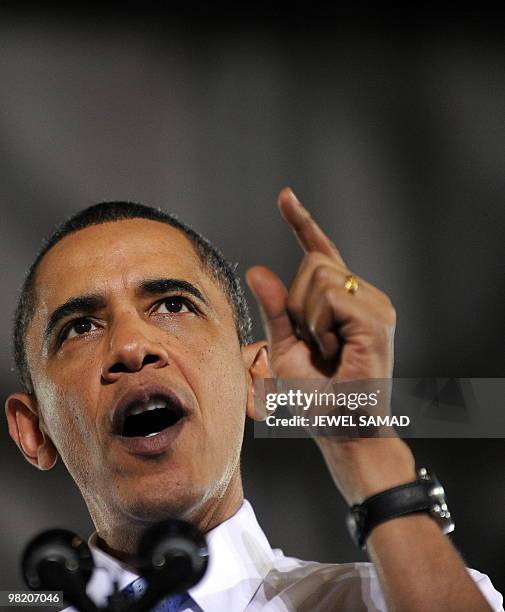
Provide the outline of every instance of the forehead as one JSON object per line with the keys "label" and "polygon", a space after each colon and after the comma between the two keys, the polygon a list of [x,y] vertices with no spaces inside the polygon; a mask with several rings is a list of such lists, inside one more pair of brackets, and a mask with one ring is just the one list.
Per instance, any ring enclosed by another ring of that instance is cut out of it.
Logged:
{"label": "forehead", "polygon": [[173,277],[208,285],[210,280],[191,242],[183,232],[165,223],[144,219],[129,219],[90,226],[66,236],[46,253],[38,267],[35,284],[38,307],[44,310],[77,295],[100,292],[105,293],[117,289],[125,289],[140,279],[160,277]]}

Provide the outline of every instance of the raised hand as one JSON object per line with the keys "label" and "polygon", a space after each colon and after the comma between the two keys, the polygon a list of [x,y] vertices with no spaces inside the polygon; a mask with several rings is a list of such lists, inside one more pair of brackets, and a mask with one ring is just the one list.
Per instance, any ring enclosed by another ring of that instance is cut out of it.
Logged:
{"label": "raised hand", "polygon": [[289,291],[274,272],[263,266],[254,266],[247,271],[246,279],[259,304],[269,345],[271,365],[276,376],[283,378],[330,378],[337,380],[391,377],[393,368],[393,343],[395,323],[395,311],[388,296],[372,285],[351,273],[335,245],[315,221],[289,188],[284,188],[279,194],[278,203],[282,217],[292,229],[305,253]]}

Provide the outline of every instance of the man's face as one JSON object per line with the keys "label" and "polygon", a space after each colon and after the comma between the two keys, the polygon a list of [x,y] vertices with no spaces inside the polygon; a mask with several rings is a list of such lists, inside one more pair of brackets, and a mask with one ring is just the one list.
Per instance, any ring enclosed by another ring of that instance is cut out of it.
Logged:
{"label": "man's face", "polygon": [[[233,478],[237,478],[248,389],[248,369],[236,334],[232,311],[222,289],[203,267],[189,239],[181,232],[165,224],[140,218],[91,226],[65,237],[44,256],[37,273],[35,314],[27,332],[27,354],[41,421],[89,505],[99,513],[110,512],[152,521],[174,512],[189,514],[210,497],[222,495]],[[146,436],[173,422],[178,421],[157,435]]]}

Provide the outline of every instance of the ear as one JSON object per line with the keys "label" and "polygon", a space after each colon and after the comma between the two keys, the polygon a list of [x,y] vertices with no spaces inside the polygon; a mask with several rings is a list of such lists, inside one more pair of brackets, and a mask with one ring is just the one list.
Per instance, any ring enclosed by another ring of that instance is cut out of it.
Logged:
{"label": "ear", "polygon": [[242,347],[242,353],[248,372],[248,390],[246,412],[247,416],[255,420],[264,420],[266,416],[266,410],[255,404],[254,385],[257,381],[267,378],[273,378],[274,375],[271,369],[268,351],[268,343],[265,339]]}
{"label": "ear", "polygon": [[58,453],[52,441],[40,425],[38,406],[36,399],[33,395],[22,393],[15,393],[8,397],[5,404],[5,408],[9,431],[10,435],[28,462],[42,470],[51,469],[57,461]]}

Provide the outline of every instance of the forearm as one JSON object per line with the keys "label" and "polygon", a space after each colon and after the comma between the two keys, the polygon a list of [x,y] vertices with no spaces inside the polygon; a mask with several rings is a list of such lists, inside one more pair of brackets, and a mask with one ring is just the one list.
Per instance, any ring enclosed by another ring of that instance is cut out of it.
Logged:
{"label": "forearm", "polygon": [[[373,529],[367,540],[367,550],[376,568],[389,611],[427,612],[489,611],[490,607],[467,571],[460,556],[450,541],[433,519],[426,514],[414,514],[384,522]],[[357,440],[336,444],[329,439],[320,439],[318,443],[332,475],[349,505],[363,502],[366,498],[395,486],[414,480],[416,476],[414,459],[406,444],[398,438]]]}
{"label": "forearm", "polygon": [[433,519],[426,514],[417,514],[391,520],[381,524],[373,529],[367,541],[367,550],[376,567],[379,578],[390,612],[439,612],[460,612],[464,610],[475,612],[489,612],[490,607],[478,588],[468,573],[460,556],[450,541]]}

